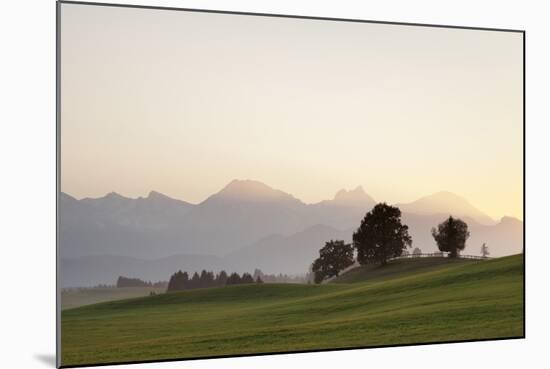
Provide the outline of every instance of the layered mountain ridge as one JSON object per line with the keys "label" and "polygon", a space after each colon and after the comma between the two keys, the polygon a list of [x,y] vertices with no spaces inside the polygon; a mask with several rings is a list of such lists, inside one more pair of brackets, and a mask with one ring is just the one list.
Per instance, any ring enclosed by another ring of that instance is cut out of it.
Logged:
{"label": "layered mountain ridge", "polygon": [[[313,204],[307,204],[288,193],[273,188],[261,182],[249,180],[235,180],[199,204],[192,204],[152,190],[147,197],[129,198],[113,192],[99,198],[86,198],[79,200],[65,193],[60,194],[60,245],[63,268],[63,286],[77,286],[107,283],[118,274],[153,279],[168,279],[172,263],[165,260],[177,260],[183,269],[220,269],[250,271],[257,267],[269,273],[304,273],[320,248],[330,239],[343,239],[349,242],[362,217],[375,205],[375,200],[360,186],[354,189],[337,191],[333,199]],[[507,216],[497,223],[460,196],[447,192],[441,192],[407,204],[398,204],[403,213],[403,221],[409,225],[414,246],[426,252],[435,251],[436,247],[429,230],[450,215],[461,217],[468,223],[471,235],[465,253],[479,254],[481,243],[487,243],[493,255],[498,256],[521,252],[523,245],[523,222]]]}

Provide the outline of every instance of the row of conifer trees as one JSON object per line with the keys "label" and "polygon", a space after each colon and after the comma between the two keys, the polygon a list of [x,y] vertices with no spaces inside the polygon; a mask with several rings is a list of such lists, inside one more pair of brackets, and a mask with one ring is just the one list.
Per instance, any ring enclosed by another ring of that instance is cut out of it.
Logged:
{"label": "row of conifer trees", "polygon": [[190,277],[188,273],[180,270],[172,275],[168,283],[167,291],[179,291],[203,288],[220,287],[228,285],[263,283],[263,282],[259,276],[255,280],[251,274],[247,273],[243,273],[242,276],[235,272],[228,275],[224,270],[216,274],[214,272],[203,270],[200,274],[196,272]]}
{"label": "row of conifer trees", "polygon": [[123,276],[119,276],[116,283],[116,288],[133,287],[153,287],[162,288],[167,286],[167,282],[165,281],[154,282],[148,281],[144,281],[138,278],[128,278]]}

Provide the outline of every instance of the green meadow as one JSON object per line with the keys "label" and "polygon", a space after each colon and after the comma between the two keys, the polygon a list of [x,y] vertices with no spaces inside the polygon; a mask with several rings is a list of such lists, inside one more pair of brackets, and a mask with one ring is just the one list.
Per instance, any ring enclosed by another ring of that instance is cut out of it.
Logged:
{"label": "green meadow", "polygon": [[64,290],[61,295],[61,309],[63,310],[97,303],[139,297],[148,296],[152,293],[164,293],[165,288],[149,287],[127,287],[123,288],[109,287],[96,287],[92,288],[87,288]]}
{"label": "green meadow", "polygon": [[349,271],[332,283],[319,285],[279,284],[241,285],[181,292],[106,302],[62,310],[62,366],[167,359],[357,347],[495,338],[520,337],[524,335],[523,316],[523,254],[485,261],[434,259],[403,260],[391,263],[384,267],[362,267]]}

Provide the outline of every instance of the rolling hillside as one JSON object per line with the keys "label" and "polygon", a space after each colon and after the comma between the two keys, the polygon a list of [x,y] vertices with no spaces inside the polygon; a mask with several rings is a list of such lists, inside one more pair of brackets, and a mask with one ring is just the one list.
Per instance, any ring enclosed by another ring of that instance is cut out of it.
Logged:
{"label": "rolling hillside", "polygon": [[331,348],[356,347],[523,336],[523,254],[488,261],[441,264],[436,266],[419,265],[420,271],[401,266],[401,272],[383,275],[365,271],[352,278],[353,283],[337,283],[321,285],[249,285],[191,291],[103,303],[62,311],[62,362],[63,366],[93,363],[110,363],[133,360],[149,360],[292,351],[302,351]]}
{"label": "rolling hillside", "polygon": [[61,304],[61,309],[63,310],[102,302],[147,296],[152,292],[159,294],[165,292],[166,288],[150,287],[129,287],[121,288],[107,287],[99,288],[71,290],[66,290],[62,291]]}
{"label": "rolling hillside", "polygon": [[375,279],[388,278],[392,278],[406,274],[410,276],[414,274],[446,268],[453,265],[468,263],[481,262],[470,259],[456,259],[448,258],[435,257],[431,258],[420,258],[402,259],[390,262],[384,267],[377,264],[372,264],[360,266],[349,271],[332,281],[332,283],[354,283],[368,281]]}

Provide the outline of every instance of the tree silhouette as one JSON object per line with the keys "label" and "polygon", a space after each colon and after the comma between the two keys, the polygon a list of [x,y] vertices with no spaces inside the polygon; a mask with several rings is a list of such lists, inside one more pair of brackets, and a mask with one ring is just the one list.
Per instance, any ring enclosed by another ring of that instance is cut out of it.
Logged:
{"label": "tree silhouette", "polygon": [[142,280],[138,278],[128,278],[123,276],[119,276],[117,280],[116,286],[117,288],[132,287],[148,287],[152,286],[151,282],[147,282]]}
{"label": "tree silhouette", "polygon": [[228,278],[226,284],[227,285],[231,285],[240,284],[241,282],[241,277],[236,273],[232,273]]}
{"label": "tree silhouette", "polygon": [[487,247],[486,243],[483,243],[481,249],[481,251],[482,257],[487,258],[490,254],[488,246]]}
{"label": "tree silhouette", "polygon": [[414,249],[412,253],[413,257],[420,257],[420,256],[422,253],[421,249],[417,247],[415,248]]}
{"label": "tree silhouette", "polygon": [[253,273],[252,275],[255,280],[257,280],[259,277],[263,282],[264,276],[264,274],[260,269],[256,268]]}
{"label": "tree silhouette", "polygon": [[187,272],[182,272],[180,269],[179,271],[172,275],[170,279],[167,287],[167,291],[182,291],[189,288],[188,282],[188,276]]}
{"label": "tree silhouette", "polygon": [[218,286],[225,286],[227,281],[228,277],[227,273],[223,270],[217,275],[215,283],[217,287]]}
{"label": "tree silhouette", "polygon": [[449,257],[457,257],[460,251],[464,250],[468,238],[470,234],[466,223],[460,219],[450,216],[445,221],[438,225],[437,229],[432,227],[432,234],[437,244],[440,251],[449,252]]}
{"label": "tree silhouette", "polygon": [[197,288],[204,288],[213,287],[214,283],[214,277],[212,272],[207,272],[206,270],[202,270],[202,271],[199,278],[199,287]]}
{"label": "tree silhouette", "polygon": [[176,287],[175,277],[177,273],[175,273],[170,277],[167,288],[167,291],[174,291]]}
{"label": "tree silhouette", "polygon": [[323,248],[321,248],[319,252],[320,256],[314,262],[312,266],[312,271],[314,274],[314,279],[315,283],[320,283],[322,280],[339,275],[340,271],[353,264],[354,260],[353,255],[353,249],[351,244],[346,244],[341,240],[334,241],[332,240],[327,242]]}
{"label": "tree silhouette", "polygon": [[200,277],[198,273],[196,272],[195,272],[192,277],[189,281],[189,288],[192,289],[200,288]]}
{"label": "tree silhouette", "polygon": [[241,283],[244,284],[251,284],[255,283],[254,279],[251,274],[247,273],[244,273],[241,279]]}
{"label": "tree silhouette", "polygon": [[412,240],[408,233],[408,226],[401,223],[401,212],[399,208],[388,205],[385,203],[379,203],[371,211],[366,214],[359,227],[353,235],[353,245],[357,252],[357,259],[360,264],[375,263],[386,264],[388,259],[400,256],[404,250],[412,245]]}

